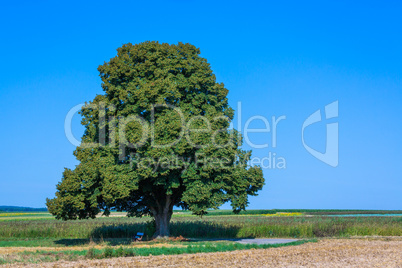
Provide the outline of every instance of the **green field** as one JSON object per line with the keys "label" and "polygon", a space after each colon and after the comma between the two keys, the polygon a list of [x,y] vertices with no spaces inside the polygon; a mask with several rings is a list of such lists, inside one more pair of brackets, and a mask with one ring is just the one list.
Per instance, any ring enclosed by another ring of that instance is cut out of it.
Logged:
{"label": "green field", "polygon": [[[331,215],[364,214],[402,214],[402,211],[308,210],[251,210],[235,215],[229,211],[220,210],[211,212],[201,218],[184,211],[175,211],[171,223],[171,236],[176,237],[195,238],[188,242],[179,241],[160,241],[140,242],[149,245],[162,242],[161,246],[149,248],[134,248],[137,244],[130,239],[138,232],[145,232],[148,239],[152,234],[151,218],[147,217],[139,218],[130,218],[124,217],[125,213],[112,213],[112,217],[100,217],[96,219],[69,221],[63,221],[55,220],[49,213],[41,212],[36,213],[32,212],[9,212],[0,214],[0,248],[11,247],[32,247],[38,250],[11,254],[6,258],[0,254],[0,263],[53,261],[58,259],[71,260],[82,258],[96,258],[120,256],[171,254],[223,251],[251,248],[258,248],[262,246],[242,245],[231,242],[210,242],[211,238],[295,238],[302,239],[301,243],[322,237],[344,238],[356,236],[402,236],[402,216],[342,217],[331,217]],[[44,251],[39,247],[61,248],[55,255],[50,250]],[[73,250],[71,246],[83,248]]]}
{"label": "green field", "polygon": [[[311,215],[311,211],[303,210],[302,216],[290,216],[297,215],[296,210],[287,215],[284,210],[275,214],[267,210],[251,211],[236,216],[227,211],[214,211],[201,218],[193,215],[189,212],[175,211],[171,223],[171,235],[195,238],[199,237],[220,238],[253,238],[269,237],[298,238],[339,237],[374,235],[385,236],[402,236],[402,217],[333,217],[318,215]],[[130,218],[124,217],[124,213],[113,213],[111,217],[100,217],[96,219],[69,221],[57,221],[49,213],[28,213],[24,216],[18,213],[13,214],[9,213],[4,216],[0,216],[0,241],[6,241],[28,239],[58,239],[71,240],[82,239],[87,240],[124,238],[129,239],[138,232],[144,232],[150,237],[152,229],[148,223],[152,219],[148,217],[138,218]],[[315,213],[328,214],[329,211],[315,211]],[[285,217],[277,217],[277,215],[285,215]],[[349,211],[355,214],[357,211]]]}

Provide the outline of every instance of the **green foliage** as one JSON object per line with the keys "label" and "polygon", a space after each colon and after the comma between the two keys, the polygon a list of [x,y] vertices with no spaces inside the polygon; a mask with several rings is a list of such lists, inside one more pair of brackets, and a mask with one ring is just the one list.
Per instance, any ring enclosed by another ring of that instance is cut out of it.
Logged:
{"label": "green foliage", "polygon": [[104,258],[108,258],[113,257],[114,253],[114,252],[113,248],[109,247],[106,247],[103,251],[103,256]]}
{"label": "green foliage", "polygon": [[117,56],[98,68],[105,94],[97,96],[81,110],[82,120],[85,130],[81,145],[73,153],[81,163],[73,170],[65,169],[61,182],[57,186],[56,198],[47,200],[48,210],[60,220],[95,218],[98,213],[102,212],[107,216],[111,210],[127,211],[129,216],[151,215],[155,217],[157,232],[164,233],[171,216],[173,207],[178,206],[191,210],[196,215],[204,215],[208,208],[216,208],[229,201],[235,213],[239,212],[247,207],[249,195],[256,195],[263,185],[264,181],[260,167],[245,165],[251,156],[251,152],[240,150],[242,139],[240,133],[228,128],[235,112],[228,104],[228,91],[222,83],[217,83],[216,78],[205,58],[200,57],[200,50],[192,45],[180,43],[176,45],[162,44],[155,42],[146,42],[135,45],[125,44],[117,50]]}
{"label": "green foliage", "polygon": [[123,247],[120,246],[120,247],[115,250],[114,255],[117,257],[124,257],[126,256],[126,252],[125,252]]}

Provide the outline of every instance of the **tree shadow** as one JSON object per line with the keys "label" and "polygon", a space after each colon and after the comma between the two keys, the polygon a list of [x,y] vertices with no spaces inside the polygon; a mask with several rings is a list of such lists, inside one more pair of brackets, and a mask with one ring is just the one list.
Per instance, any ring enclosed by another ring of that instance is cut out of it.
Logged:
{"label": "tree shadow", "polygon": [[69,246],[78,246],[85,245],[90,243],[90,239],[59,239],[61,240],[57,240],[53,242],[58,245]]}
{"label": "tree shadow", "polygon": [[[152,236],[152,231],[147,224],[148,223],[127,223],[121,224],[105,225],[95,228],[91,233],[91,239],[61,239],[54,242],[57,244],[67,246],[79,246],[88,245],[92,243],[99,244],[106,244],[111,246],[128,245],[133,242],[132,238],[139,232],[145,233],[143,241],[149,241]],[[231,225],[226,225],[212,222],[192,221],[175,221],[170,223],[170,237],[176,237],[193,238],[186,242],[214,241],[225,240],[235,241],[240,240],[236,238],[239,231],[240,227]],[[251,239],[255,237],[247,237]]]}
{"label": "tree shadow", "polygon": [[65,246],[85,246],[92,245],[105,244],[109,246],[129,245],[134,241],[130,238],[109,238],[105,239],[61,239],[54,241],[55,244]]}

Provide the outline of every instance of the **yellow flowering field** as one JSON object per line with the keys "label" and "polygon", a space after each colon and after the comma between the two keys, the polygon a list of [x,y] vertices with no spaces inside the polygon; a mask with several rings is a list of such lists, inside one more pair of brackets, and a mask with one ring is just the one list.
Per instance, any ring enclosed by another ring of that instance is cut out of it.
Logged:
{"label": "yellow flowering field", "polygon": [[28,213],[0,213],[0,217],[6,217],[21,216],[25,216],[30,214]]}
{"label": "yellow flowering field", "polygon": [[41,213],[23,212],[3,212],[5,213],[0,213],[0,218],[9,217],[13,217],[30,216],[44,216],[51,215],[48,213]]}
{"label": "yellow flowering field", "polygon": [[296,212],[278,212],[274,214],[262,214],[262,216],[273,217],[283,217],[298,216],[302,216],[303,214],[304,213]]}

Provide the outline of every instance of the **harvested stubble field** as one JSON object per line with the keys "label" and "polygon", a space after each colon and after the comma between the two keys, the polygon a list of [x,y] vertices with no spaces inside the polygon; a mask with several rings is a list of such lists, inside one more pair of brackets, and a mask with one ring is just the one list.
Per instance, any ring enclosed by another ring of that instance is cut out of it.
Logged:
{"label": "harvested stubble field", "polygon": [[[211,253],[188,254],[164,256],[131,257],[94,260],[86,260],[70,262],[62,261],[58,262],[35,264],[31,264],[30,267],[173,267],[282,267],[402,267],[402,238],[367,238],[365,239],[323,239],[316,243],[308,243],[296,246],[265,249],[258,249],[227,252]],[[8,267],[22,267],[19,265],[14,265]]]}

